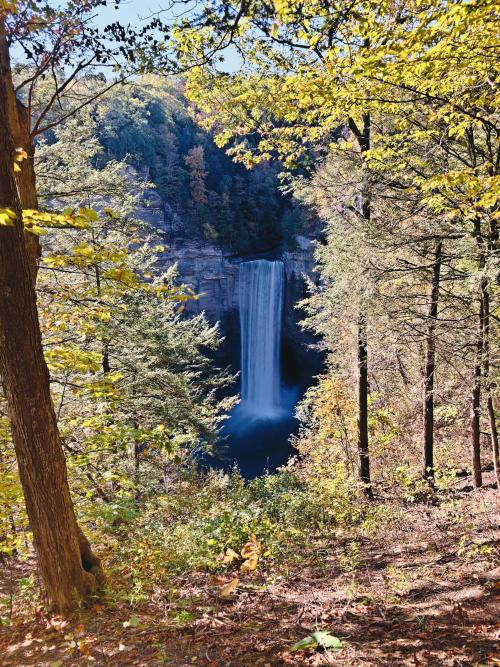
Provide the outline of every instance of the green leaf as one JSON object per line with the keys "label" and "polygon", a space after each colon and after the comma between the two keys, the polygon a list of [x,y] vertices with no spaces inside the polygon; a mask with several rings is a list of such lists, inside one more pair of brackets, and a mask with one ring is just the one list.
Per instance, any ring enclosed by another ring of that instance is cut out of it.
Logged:
{"label": "green leaf", "polygon": [[130,620],[123,622],[123,627],[128,628],[126,627],[136,628],[140,625],[140,621],[138,617],[136,615],[132,615],[129,619]]}
{"label": "green leaf", "polygon": [[341,650],[343,647],[341,640],[327,632],[321,631],[313,633],[291,646],[290,650],[292,651],[305,650],[311,648],[315,648],[319,646],[326,649]]}
{"label": "green leaf", "polygon": [[290,649],[292,651],[305,650],[317,646],[317,643],[312,636],[308,636],[296,643],[291,646]]}
{"label": "green leaf", "polygon": [[80,215],[84,217],[88,220],[91,221],[95,221],[99,220],[99,216],[97,212],[91,208],[82,207],[78,211]]}

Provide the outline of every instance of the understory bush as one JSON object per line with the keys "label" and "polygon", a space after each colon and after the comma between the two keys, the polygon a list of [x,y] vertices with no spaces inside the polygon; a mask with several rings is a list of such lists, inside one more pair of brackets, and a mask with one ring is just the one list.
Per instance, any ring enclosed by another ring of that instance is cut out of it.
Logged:
{"label": "understory bush", "polygon": [[240,569],[243,559],[240,553],[252,539],[258,546],[259,559],[256,569],[265,573],[276,572],[308,559],[314,559],[316,552],[327,539],[331,540],[339,529],[370,531],[388,519],[387,507],[367,502],[358,486],[341,474],[327,479],[305,478],[303,468],[298,475],[297,463],[292,463],[277,473],[246,482],[237,472],[228,473],[214,472],[202,473],[186,470],[167,492],[146,501],[124,521],[110,523],[103,512],[95,524],[101,542],[108,543],[104,558],[113,579],[124,582],[135,600],[150,595],[152,584],[166,588],[171,577],[191,572],[222,572]]}

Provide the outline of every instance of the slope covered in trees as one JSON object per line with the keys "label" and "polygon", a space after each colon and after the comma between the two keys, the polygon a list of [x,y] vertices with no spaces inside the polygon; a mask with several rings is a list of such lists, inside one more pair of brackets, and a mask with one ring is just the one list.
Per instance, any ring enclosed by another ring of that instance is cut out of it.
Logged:
{"label": "slope covered in trees", "polygon": [[[75,130],[80,131],[83,122],[88,126],[88,136],[80,140],[98,142],[100,149],[93,159],[95,166],[102,166],[110,161],[124,161],[137,170],[139,177],[149,180],[164,203],[167,226],[172,227],[176,235],[186,239],[201,239],[237,253],[249,253],[272,249],[281,244],[292,246],[294,235],[304,230],[308,223],[301,215],[298,205],[280,191],[276,164],[266,163],[251,171],[233,162],[224,151],[215,145],[210,134],[197,125],[193,109],[189,109],[182,92],[183,85],[150,75],[101,97],[69,120],[55,128],[43,138],[46,144],[63,139],[68,150]],[[76,163],[72,173],[76,179]],[[51,186],[58,192],[57,184]]]}
{"label": "slope covered in trees", "polygon": [[[7,665],[157,664],[222,666],[281,665],[493,665],[497,664],[499,457],[498,447],[499,203],[498,15],[491,0],[382,2],[204,2],[186,12],[185,2],[175,2],[177,20],[162,12],[135,26],[121,21],[121,2],[116,2],[116,22],[99,29],[94,22],[102,0],[57,4],[15,0],[0,4],[0,648]],[[139,218],[140,202],[155,187],[179,240],[203,239],[240,255],[293,246],[296,233],[317,231],[317,282],[309,281],[303,326],[314,332],[325,355],[325,369],[297,407],[300,429],[292,441],[296,454],[283,469],[247,482],[238,474],[199,469],[200,453],[210,451],[236,398],[221,399],[232,379],[210,361],[221,340],[217,324],[185,313],[186,302],[198,296],[180,283],[173,268],[160,274],[157,259],[164,251],[157,230]],[[220,57],[230,47],[242,58],[237,72],[220,71]]]}

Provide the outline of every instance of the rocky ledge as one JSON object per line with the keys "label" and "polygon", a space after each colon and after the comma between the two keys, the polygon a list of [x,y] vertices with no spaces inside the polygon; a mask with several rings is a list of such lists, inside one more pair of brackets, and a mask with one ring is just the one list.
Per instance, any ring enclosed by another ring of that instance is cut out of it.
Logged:
{"label": "rocky ledge", "polygon": [[[179,281],[189,286],[199,297],[188,304],[188,311],[197,313],[204,311],[210,321],[223,321],[226,313],[238,309],[239,263],[254,258],[234,255],[215,246],[199,241],[181,241],[173,244],[165,250],[161,258],[161,269],[177,264],[179,276]],[[270,253],[269,259],[280,259],[284,262],[287,286],[286,291],[286,310],[293,309],[293,303],[302,298],[304,291],[304,274],[314,277],[313,242],[305,237],[297,237],[296,250]]]}

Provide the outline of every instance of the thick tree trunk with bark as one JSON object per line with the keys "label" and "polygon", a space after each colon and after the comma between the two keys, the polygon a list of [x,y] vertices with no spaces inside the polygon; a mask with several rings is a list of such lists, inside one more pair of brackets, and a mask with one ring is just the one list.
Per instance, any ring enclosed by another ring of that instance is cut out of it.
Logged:
{"label": "thick tree trunk with bark", "polygon": [[8,104],[12,82],[3,19],[0,15],[0,208],[9,209],[16,215],[13,224],[0,226],[0,372],[7,402],[18,466],[41,575],[50,601],[55,608],[61,611],[70,609],[96,589],[103,577],[98,559],[92,553],[89,543],[77,524],[67,479],[66,463],[62,448],[50,393],[49,374],[43,355],[32,272],[23,229],[21,208],[13,172],[15,146],[10,129]]}
{"label": "thick tree trunk with bark", "polygon": [[[31,135],[31,125],[30,112],[21,101],[16,98],[11,76],[5,77],[7,121],[9,130],[13,140],[15,151],[24,151],[27,157],[17,162],[18,170],[15,174],[15,180],[22,209],[38,209],[38,200],[36,190],[36,181],[34,163],[35,148]],[[30,267],[33,281],[35,282],[38,269],[38,263],[41,253],[41,248],[38,236],[27,232],[26,241],[30,263]],[[6,46],[2,45],[4,51]]]}
{"label": "thick tree trunk with bark", "polygon": [[426,340],[423,398],[423,435],[424,439],[423,454],[423,477],[430,481],[434,481],[434,398],[436,343],[436,332],[440,284],[440,278],[442,259],[442,240],[438,239],[436,243],[432,276],[431,293],[428,315],[428,322]]}
{"label": "thick tree trunk with bark", "polygon": [[[38,210],[38,199],[36,189],[36,180],[34,164],[35,147],[31,138],[29,110],[18,100],[16,100],[15,115],[10,121],[15,148],[24,150],[28,157],[17,164],[21,170],[15,174],[15,178],[22,209],[31,209]],[[36,282],[39,260],[41,256],[41,245],[38,235],[26,232],[26,242],[30,264],[30,269],[34,283]]]}

